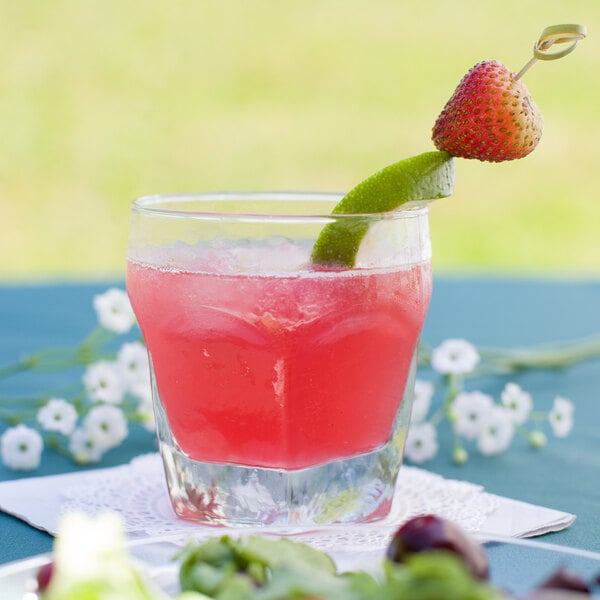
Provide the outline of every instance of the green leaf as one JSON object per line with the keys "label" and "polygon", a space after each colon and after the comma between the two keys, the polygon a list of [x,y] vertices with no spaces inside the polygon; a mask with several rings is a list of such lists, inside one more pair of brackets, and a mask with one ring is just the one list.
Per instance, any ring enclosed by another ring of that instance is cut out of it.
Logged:
{"label": "green leaf", "polygon": [[272,539],[256,536],[251,536],[236,540],[224,536],[218,539],[211,539],[200,545],[192,544],[183,549],[177,557],[181,559],[180,574],[181,589],[185,591],[195,591],[220,600],[255,600],[312,595],[315,591],[342,591],[345,587],[337,577],[335,564],[329,556],[307,545],[284,539]]}
{"label": "green leaf", "polygon": [[389,599],[406,598],[413,600],[438,600],[442,598],[446,600],[499,600],[503,597],[500,592],[488,584],[473,578],[460,557],[447,551],[432,550],[411,555],[406,561],[400,564],[387,561],[384,565],[386,580],[384,584],[384,597]]}
{"label": "green leaf", "polygon": [[315,549],[308,545],[286,539],[272,539],[256,536],[251,536],[239,540],[236,544],[236,551],[239,556],[250,562],[256,561],[270,567],[275,567],[283,565],[304,566],[310,569],[331,573],[335,573],[336,569],[335,564],[328,555]]}

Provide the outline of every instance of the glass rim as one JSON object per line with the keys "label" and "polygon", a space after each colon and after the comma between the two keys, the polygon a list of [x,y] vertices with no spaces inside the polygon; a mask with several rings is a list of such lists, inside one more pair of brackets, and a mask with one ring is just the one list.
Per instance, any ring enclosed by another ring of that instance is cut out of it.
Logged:
{"label": "glass rim", "polygon": [[187,219],[269,220],[273,219],[282,220],[319,220],[368,218],[369,219],[404,218],[416,218],[428,213],[428,203],[407,203],[394,210],[366,213],[336,213],[320,211],[291,213],[287,212],[228,211],[169,208],[169,203],[202,202],[221,202],[230,201],[249,202],[256,201],[311,202],[320,203],[329,202],[335,205],[344,195],[343,193],[306,191],[285,191],[269,190],[267,191],[232,191],[165,193],[140,196],[131,205],[131,212],[146,216]]}

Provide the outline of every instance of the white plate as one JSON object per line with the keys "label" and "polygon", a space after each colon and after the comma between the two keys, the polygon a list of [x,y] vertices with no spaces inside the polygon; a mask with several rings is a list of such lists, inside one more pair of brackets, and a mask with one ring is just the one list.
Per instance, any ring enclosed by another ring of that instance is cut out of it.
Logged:
{"label": "white plate", "polygon": [[[523,594],[540,583],[559,567],[569,567],[588,581],[600,576],[600,554],[593,552],[555,545],[539,541],[502,538],[486,536],[473,536],[484,545],[489,558],[492,583],[514,594]],[[177,564],[172,561],[173,555],[191,536],[171,535],[130,542],[131,555],[141,563],[146,574],[168,593],[177,593]],[[35,576],[40,567],[49,562],[51,555],[45,554],[0,566],[0,599],[5,600],[36,600],[35,589]],[[340,548],[331,553],[340,570],[376,568],[383,557],[384,549],[363,552],[353,548]],[[222,535],[223,531],[216,531],[214,535]]]}

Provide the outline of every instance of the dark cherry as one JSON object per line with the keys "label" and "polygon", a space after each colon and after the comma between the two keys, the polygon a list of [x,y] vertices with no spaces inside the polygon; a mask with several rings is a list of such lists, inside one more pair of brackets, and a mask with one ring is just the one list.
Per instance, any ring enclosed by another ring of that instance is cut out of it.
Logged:
{"label": "dark cherry", "polygon": [[473,576],[482,580],[487,580],[489,576],[489,565],[487,557],[482,546],[472,539],[457,525],[438,516],[429,514],[412,518],[400,527],[394,535],[387,549],[387,558],[395,562],[402,562],[409,556],[415,553],[430,550],[444,550],[452,552],[461,558]]}
{"label": "dark cherry", "polygon": [[53,562],[49,562],[44,565],[38,570],[36,578],[37,582],[37,592],[44,592],[47,588],[49,586],[53,571]]}

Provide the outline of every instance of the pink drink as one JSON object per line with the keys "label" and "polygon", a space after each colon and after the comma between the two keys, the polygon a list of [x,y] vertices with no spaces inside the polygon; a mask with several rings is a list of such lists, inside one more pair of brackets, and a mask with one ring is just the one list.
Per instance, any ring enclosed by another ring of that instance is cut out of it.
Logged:
{"label": "pink drink", "polygon": [[407,380],[409,368],[431,295],[429,264],[364,270],[316,271],[308,268],[300,272],[272,274],[221,272],[218,264],[205,259],[195,266],[188,261],[185,269],[171,270],[129,260],[126,285],[152,359],[158,394],[177,446],[188,458],[205,463],[226,463],[295,470],[373,451],[388,442]]}

